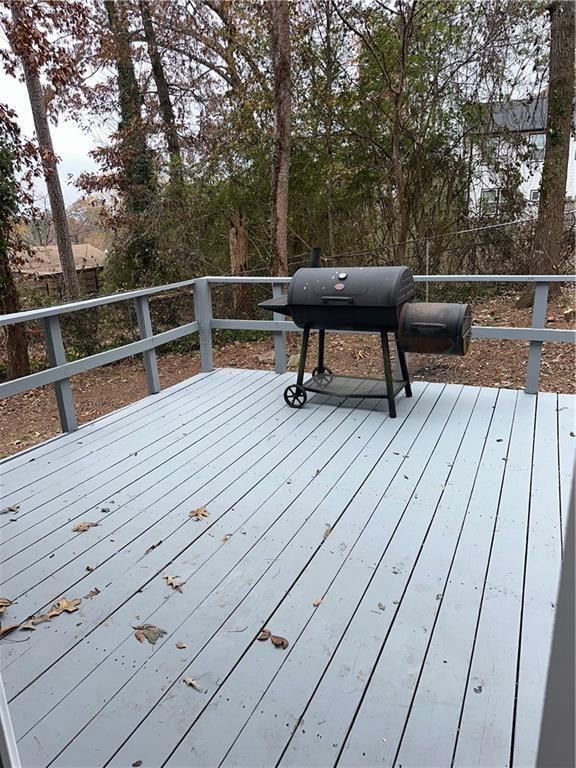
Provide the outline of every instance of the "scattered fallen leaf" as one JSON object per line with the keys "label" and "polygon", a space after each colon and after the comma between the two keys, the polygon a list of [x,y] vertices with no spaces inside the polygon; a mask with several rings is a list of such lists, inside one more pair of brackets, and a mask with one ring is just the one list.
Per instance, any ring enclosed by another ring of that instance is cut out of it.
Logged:
{"label": "scattered fallen leaf", "polygon": [[312,603],[314,607],[318,607],[322,602],[322,598],[316,598]]}
{"label": "scattered fallen leaf", "polygon": [[208,511],[206,507],[201,507],[195,510],[194,510],[189,513],[189,517],[198,520],[208,517],[210,513]]}
{"label": "scattered fallen leaf", "polygon": [[325,524],[326,526],[325,533],[324,531],[323,537],[323,541],[326,541],[332,530],[332,526],[329,524]]}
{"label": "scattered fallen leaf", "polygon": [[0,510],[0,515],[5,514],[10,514],[17,513],[19,510],[19,505],[10,505]]}
{"label": "scattered fallen leaf", "polygon": [[48,612],[48,614],[51,618],[61,614],[65,611],[70,613],[76,611],[81,602],[80,598],[69,601],[64,597],[58,600],[51,608]]}
{"label": "scattered fallen leaf", "polygon": [[378,608],[382,611],[386,610],[385,609],[385,606],[380,602],[378,604]]}
{"label": "scattered fallen leaf", "polygon": [[151,624],[146,624],[133,627],[135,631],[134,635],[139,642],[143,643],[145,638],[150,644],[155,644],[160,637],[167,634],[165,630],[159,628]]}
{"label": "scattered fallen leaf", "polygon": [[474,692],[477,693],[481,693],[483,689],[483,686],[481,685],[477,685],[479,686],[474,687]]}
{"label": "scattered fallen leaf", "polygon": [[89,529],[98,525],[98,523],[87,521],[75,524],[72,528],[73,532],[85,532],[89,530]]}
{"label": "scattered fallen leaf", "polygon": [[85,570],[88,572],[93,572],[95,570],[95,566],[88,565]]}
{"label": "scattered fallen leaf", "polygon": [[162,577],[166,581],[167,585],[180,592],[182,592],[182,587],[185,582],[177,581],[177,577],[175,577],[170,575],[166,575]]}
{"label": "scattered fallen leaf", "polygon": [[100,594],[100,589],[96,587],[95,588],[91,590],[88,594],[84,596],[84,599],[90,599]]}
{"label": "scattered fallen leaf", "polygon": [[257,638],[260,641],[265,641],[271,638],[271,632],[267,629],[263,628],[260,632]]}
{"label": "scattered fallen leaf", "polygon": [[19,628],[20,625],[16,624],[12,624],[5,627],[0,628],[0,638],[4,637],[5,635],[9,634]]}
{"label": "scattered fallen leaf", "polygon": [[41,614],[34,616],[30,617],[26,622],[21,625],[21,629],[34,631],[37,624],[51,621],[51,616],[47,614]]}
{"label": "scattered fallen leaf", "polygon": [[222,541],[225,543],[231,539],[232,534],[227,534],[223,537]]}
{"label": "scattered fallen leaf", "polygon": [[108,507],[102,507],[100,510],[100,512],[106,514],[110,512],[110,508]]}
{"label": "scattered fallen leaf", "polygon": [[142,760],[138,760],[133,763],[132,764],[132,768],[140,768],[141,765],[142,767]]}
{"label": "scattered fallen leaf", "polygon": [[180,641],[175,643],[177,649],[184,649],[188,646],[186,644]]}
{"label": "scattered fallen leaf", "polygon": [[145,552],[145,554],[147,554],[159,546],[162,542],[162,539],[155,544],[151,545]]}
{"label": "scattered fallen leaf", "polygon": [[184,678],[183,681],[186,685],[191,687],[200,692],[205,692],[204,690],[194,679],[190,678]]}
{"label": "scattered fallen leaf", "polygon": [[285,649],[290,645],[287,639],[281,636],[272,635],[270,638],[272,643],[277,647]]}
{"label": "scattered fallen leaf", "polygon": [[7,607],[8,607],[13,604],[13,603],[14,602],[7,598],[0,598],[0,615],[3,614]]}
{"label": "scattered fallen leaf", "polygon": [[318,476],[320,474],[321,470],[322,469],[316,469],[315,476]]}

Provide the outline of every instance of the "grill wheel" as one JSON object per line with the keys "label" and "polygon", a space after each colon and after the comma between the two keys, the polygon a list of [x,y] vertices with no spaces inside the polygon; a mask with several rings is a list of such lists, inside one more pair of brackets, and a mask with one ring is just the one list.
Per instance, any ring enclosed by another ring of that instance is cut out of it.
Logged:
{"label": "grill wheel", "polygon": [[286,388],[284,392],[284,400],[291,408],[300,408],[307,402],[307,394],[304,388],[297,384],[295,385],[291,385]]}

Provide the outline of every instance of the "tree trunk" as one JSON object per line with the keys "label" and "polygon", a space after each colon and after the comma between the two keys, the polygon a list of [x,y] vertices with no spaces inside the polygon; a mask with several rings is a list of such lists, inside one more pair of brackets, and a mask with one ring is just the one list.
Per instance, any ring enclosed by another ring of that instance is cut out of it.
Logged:
{"label": "tree trunk", "polygon": [[394,102],[394,112],[391,136],[391,155],[394,179],[396,190],[398,217],[398,221],[396,255],[398,263],[404,263],[406,255],[406,242],[408,234],[408,209],[406,197],[406,190],[405,179],[400,146],[401,133],[400,120],[400,95],[395,95]]}
{"label": "tree trunk", "polygon": [[[21,52],[20,57],[32,112],[37,140],[39,145],[45,181],[48,193],[56,239],[63,276],[65,294],[67,299],[78,299],[80,290],[68,227],[65,207],[51,135],[42,88],[37,67],[32,57]],[[11,6],[12,21],[16,27],[21,22],[21,12],[16,3]]]}
{"label": "tree trunk", "polygon": [[[248,269],[248,252],[247,235],[244,225],[243,212],[239,209],[235,209],[232,214],[229,227],[229,240],[230,262],[231,274],[236,275],[243,276],[247,275]],[[251,305],[251,293],[249,284],[236,284],[233,288],[233,303],[236,316],[243,310],[248,309]]]}
{"label": "tree trunk", "polygon": [[[548,5],[551,26],[548,99],[545,152],[540,187],[538,216],[534,238],[533,267],[535,273],[557,273],[560,265],[564,224],[565,199],[575,81],[574,59],[575,55],[575,9],[572,1],[555,0]],[[518,302],[520,306],[530,306],[533,291],[524,291]],[[550,295],[559,290],[559,284],[551,284]]]}
{"label": "tree trunk", "polygon": [[126,255],[132,282],[136,284],[148,278],[156,256],[156,240],[147,220],[147,215],[156,197],[156,176],[151,154],[147,144],[147,134],[141,112],[142,98],[136,77],[131,53],[128,23],[126,17],[126,6],[113,0],[103,0],[114,42],[114,56],[116,65],[120,116],[119,129],[121,177],[119,187],[125,200],[128,231],[123,244],[123,250]]}
{"label": "tree trunk", "polygon": [[335,253],[334,218],[333,213],[333,149],[332,134],[334,114],[333,105],[333,73],[334,65],[332,49],[332,15],[333,11],[332,0],[327,0],[325,6],[325,32],[326,36],[325,57],[326,85],[326,107],[325,140],[327,159],[327,169],[325,186],[327,207],[327,217],[329,252],[327,257],[332,258]]}
{"label": "tree trunk", "polygon": [[[30,374],[30,368],[26,328],[24,324],[7,325],[5,329],[8,364],[8,378],[13,379]],[[10,267],[3,235],[0,237],[0,314],[6,314],[20,311],[20,305],[16,285]]]}
{"label": "tree trunk", "polygon": [[148,52],[158,96],[159,108],[163,123],[169,156],[170,180],[175,187],[183,184],[181,150],[169,90],[162,61],[158,47],[149,4],[147,0],[139,0],[139,5]]}
{"label": "tree trunk", "polygon": [[289,3],[282,0],[269,0],[268,5],[271,25],[271,48],[274,79],[274,145],[272,171],[272,211],[271,232],[274,257],[273,274],[285,276],[288,274],[288,254],[287,250],[289,173],[291,130],[291,68]]}

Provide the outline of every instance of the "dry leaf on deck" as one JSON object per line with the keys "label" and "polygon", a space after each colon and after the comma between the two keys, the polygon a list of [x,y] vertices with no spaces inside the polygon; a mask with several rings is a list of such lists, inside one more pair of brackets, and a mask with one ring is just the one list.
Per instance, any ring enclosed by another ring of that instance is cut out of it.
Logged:
{"label": "dry leaf on deck", "polygon": [[203,688],[194,680],[191,678],[184,678],[183,681],[186,685],[191,687],[200,692],[205,692]]}
{"label": "dry leaf on deck", "polygon": [[260,641],[264,641],[268,640],[271,636],[271,632],[267,629],[263,628],[260,632],[257,638]]}
{"label": "dry leaf on deck", "polygon": [[84,599],[89,599],[94,597],[100,594],[100,589],[96,587],[95,588],[91,590],[88,594],[84,596]]}
{"label": "dry leaf on deck", "polygon": [[16,624],[12,624],[14,625],[9,625],[0,629],[0,638],[1,638],[19,628],[20,625]]}
{"label": "dry leaf on deck", "polygon": [[166,575],[162,577],[166,581],[167,585],[180,592],[182,592],[182,587],[185,582],[177,581],[177,577],[175,577],[170,575]]}
{"label": "dry leaf on deck", "polygon": [[10,514],[17,513],[19,510],[19,505],[10,505],[0,510],[0,515],[5,514]]}
{"label": "dry leaf on deck", "polygon": [[188,646],[186,644],[180,641],[175,644],[177,649],[184,649]]}
{"label": "dry leaf on deck", "polygon": [[314,600],[313,601],[312,603],[314,607],[318,607],[322,602],[322,598],[318,598]]}
{"label": "dry leaf on deck", "polygon": [[95,570],[95,566],[88,565],[85,570],[88,572],[93,572]]}
{"label": "dry leaf on deck", "polygon": [[21,629],[28,630],[35,630],[37,624],[51,621],[51,616],[47,614],[40,614],[35,616],[30,617],[26,622],[21,625]]}
{"label": "dry leaf on deck", "polygon": [[287,639],[281,636],[277,636],[273,635],[270,637],[271,641],[276,647],[281,647],[279,648],[286,649],[289,645],[289,643]]}
{"label": "dry leaf on deck", "polygon": [[13,603],[14,602],[7,598],[0,598],[0,615],[3,614],[7,607],[8,607],[13,604]]}
{"label": "dry leaf on deck", "polygon": [[133,763],[132,764],[132,768],[140,768],[141,765],[142,767],[142,760],[138,760]]}
{"label": "dry leaf on deck", "polygon": [[382,611],[386,610],[385,609],[385,607],[382,602],[379,602],[378,604],[378,608]]}
{"label": "dry leaf on deck", "polygon": [[194,510],[189,513],[189,517],[198,520],[208,517],[210,513],[208,511],[206,507],[201,507]]}
{"label": "dry leaf on deck", "polygon": [[229,541],[232,535],[233,534],[227,534],[222,538],[223,543],[225,543]]}
{"label": "dry leaf on deck", "polygon": [[326,525],[326,529],[323,535],[323,541],[326,541],[329,535],[331,534],[332,528],[330,524],[324,524]]}
{"label": "dry leaf on deck", "polygon": [[155,544],[151,545],[145,552],[146,555],[156,548],[162,543],[162,539]]}
{"label": "dry leaf on deck", "polygon": [[98,523],[87,521],[75,524],[72,528],[73,532],[85,532],[89,530],[89,529],[98,525]]}
{"label": "dry leaf on deck", "polygon": [[76,611],[81,602],[80,598],[69,601],[64,597],[58,600],[47,613],[51,617],[59,615],[65,611],[70,613]]}
{"label": "dry leaf on deck", "polygon": [[134,635],[139,642],[143,643],[145,638],[150,644],[155,644],[160,637],[167,634],[165,630],[159,628],[151,624],[146,624],[133,627],[136,630]]}

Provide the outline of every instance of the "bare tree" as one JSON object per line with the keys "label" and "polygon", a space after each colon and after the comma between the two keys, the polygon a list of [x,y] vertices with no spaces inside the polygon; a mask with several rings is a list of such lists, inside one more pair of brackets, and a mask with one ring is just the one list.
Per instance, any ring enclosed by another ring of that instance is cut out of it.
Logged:
{"label": "bare tree", "polygon": [[[241,209],[234,209],[230,220],[229,233],[230,268],[232,275],[246,276],[248,269],[248,248],[247,235],[245,227],[243,214]],[[233,302],[235,311],[248,308],[251,303],[251,294],[249,284],[239,284],[234,286],[233,291]]]}
{"label": "bare tree", "polygon": [[562,244],[564,217],[564,206],[574,99],[575,75],[575,9],[572,0],[555,0],[548,5],[551,27],[547,123],[546,128],[547,137],[540,189],[540,198],[535,237],[535,265],[538,271],[554,273],[558,270]]}
{"label": "bare tree", "polygon": [[288,229],[288,207],[291,125],[291,54],[290,31],[290,3],[282,0],[268,0],[271,34],[271,46],[274,80],[274,144],[272,174],[272,210],[271,233],[274,256],[273,273],[279,275],[288,275],[287,235]]}
{"label": "bare tree", "polygon": [[170,179],[173,184],[178,185],[182,184],[183,179],[182,172],[182,162],[179,139],[168,85],[157,41],[149,3],[145,0],[139,0],[139,7],[143,25],[144,35],[152,68],[152,72],[158,96],[159,109],[163,124],[170,162]]}
{"label": "bare tree", "polygon": [[65,297],[71,300],[79,296],[80,290],[68,227],[64,202],[47,114],[45,98],[39,75],[39,67],[32,49],[26,41],[34,38],[28,36],[26,27],[35,22],[21,13],[20,3],[14,2],[11,7],[13,25],[10,36],[10,42],[22,65],[32,113],[52,215],[59,256],[62,267]]}

